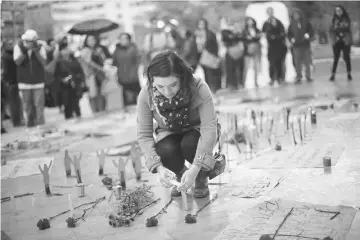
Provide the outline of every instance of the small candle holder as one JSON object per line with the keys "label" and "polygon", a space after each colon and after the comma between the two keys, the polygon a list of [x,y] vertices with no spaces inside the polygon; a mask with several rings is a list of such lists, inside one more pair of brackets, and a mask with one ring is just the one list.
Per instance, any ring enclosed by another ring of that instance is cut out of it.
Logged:
{"label": "small candle holder", "polygon": [[81,197],[85,197],[85,184],[81,183],[82,184],[77,184],[76,186],[78,189],[78,196]]}

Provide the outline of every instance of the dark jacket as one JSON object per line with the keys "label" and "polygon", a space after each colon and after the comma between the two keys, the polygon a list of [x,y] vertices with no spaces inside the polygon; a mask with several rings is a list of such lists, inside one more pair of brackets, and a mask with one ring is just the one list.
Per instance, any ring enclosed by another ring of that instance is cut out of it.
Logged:
{"label": "dark jacket", "polygon": [[3,50],[2,53],[2,68],[3,66],[2,80],[4,80],[7,84],[11,86],[13,85],[17,85],[17,67],[14,60],[13,59],[13,50]]}
{"label": "dark jacket", "polygon": [[191,66],[193,66],[197,64],[198,62],[198,52],[196,42],[196,40],[194,36],[189,36],[191,37],[186,38],[183,44],[181,54],[185,61]]}
{"label": "dark jacket", "polygon": [[[37,57],[35,52],[31,53],[30,59],[26,52],[23,52],[24,56],[24,60],[17,66],[17,79],[18,83],[33,84],[35,84],[44,83],[45,79],[45,73],[44,66]],[[19,45],[21,49],[25,48],[21,45],[24,43],[20,42]]]}
{"label": "dark jacket", "polygon": [[217,39],[215,33],[209,30],[206,30],[206,41],[205,46],[204,48],[208,51],[216,56],[218,56],[218,49],[219,51]]}
{"label": "dark jacket", "polygon": [[[301,16],[299,21],[298,21],[293,18],[291,20],[288,30],[288,38],[293,45],[293,47],[309,47],[311,39],[313,39],[314,35],[314,32],[311,23],[302,16],[300,12],[298,12]],[[308,39],[305,38],[305,34],[306,34],[310,35]]]}
{"label": "dark jacket", "polygon": [[273,26],[270,21],[270,19],[265,22],[263,26],[262,30],[266,35],[267,40],[270,48],[273,46],[285,45],[285,30],[283,24],[279,20],[275,18],[276,24],[276,26]]}
{"label": "dark jacket", "polygon": [[236,33],[231,30],[227,29],[225,29],[221,31],[222,40],[225,46],[226,47],[230,47],[235,45],[241,41],[245,40],[244,39],[242,34],[240,33]]}
{"label": "dark jacket", "polygon": [[[83,94],[82,93],[82,86],[84,83],[84,73],[80,64],[72,55],[69,60],[63,59],[60,57],[56,65],[55,69],[54,76],[56,79],[56,81],[60,82],[60,87],[64,89],[75,88],[79,95]],[[68,77],[70,76],[71,74],[71,78],[69,81],[65,82],[63,80]],[[71,85],[73,84],[74,86]]]}
{"label": "dark jacket", "polygon": [[131,83],[135,83],[139,81],[138,77],[139,55],[138,50],[136,45],[133,43],[126,47],[122,46],[119,44],[117,44],[116,48],[113,54],[113,65],[117,67],[118,81],[121,84]]}
{"label": "dark jacket", "polygon": [[336,16],[334,16],[330,29],[330,38],[333,45],[337,43],[338,42],[342,42],[346,45],[349,46],[353,44],[352,39],[351,24],[351,20],[348,16],[344,16],[340,18]]}

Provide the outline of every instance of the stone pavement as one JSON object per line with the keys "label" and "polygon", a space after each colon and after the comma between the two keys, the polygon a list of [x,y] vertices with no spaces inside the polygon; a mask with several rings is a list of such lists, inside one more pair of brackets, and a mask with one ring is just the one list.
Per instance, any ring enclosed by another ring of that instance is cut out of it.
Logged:
{"label": "stone pavement", "polygon": [[[348,83],[343,72],[338,74],[338,80],[334,83],[327,82],[327,66],[319,66],[316,72],[314,83],[297,86],[288,85],[283,87],[225,93],[226,97],[218,107],[218,111],[232,113],[236,112],[241,120],[248,109],[261,110],[269,114],[285,107],[291,107],[294,117],[309,106],[334,104],[334,109],[321,110],[317,108],[318,123],[316,128],[312,128],[303,145],[292,146],[291,131],[285,133],[284,124],[280,117],[275,120],[275,139],[282,144],[283,151],[277,152],[266,144],[265,134],[261,134],[261,148],[256,157],[250,157],[245,153],[247,148],[244,144],[240,144],[241,155],[233,144],[224,144],[223,149],[229,160],[224,174],[212,180],[210,185],[211,195],[208,199],[192,199],[190,190],[188,197],[189,211],[183,210],[181,197],[174,200],[165,213],[158,218],[159,226],[151,228],[145,228],[145,220],[160,211],[169,200],[169,189],[161,188],[156,176],[148,173],[143,166],[142,179],[152,186],[154,197],[162,199],[148,208],[127,227],[114,228],[109,226],[107,217],[110,212],[108,200],[104,201],[86,214],[85,221],[80,221],[75,228],[68,228],[65,221],[70,214],[64,214],[51,221],[51,228],[41,231],[35,226],[40,218],[48,218],[69,209],[68,193],[71,193],[73,207],[106,196],[107,200],[112,192],[104,187],[98,174],[98,162],[95,151],[127,143],[135,139],[135,131],[136,117],[133,112],[126,115],[120,112],[110,113],[79,121],[64,121],[55,110],[47,110],[48,128],[55,126],[60,129],[79,133],[74,136],[52,136],[48,150],[33,150],[11,153],[1,151],[3,156],[7,156],[7,164],[10,165],[25,157],[38,157],[46,155],[54,158],[50,176],[51,192],[63,194],[60,196],[46,197],[42,178],[39,171],[32,175],[36,169],[30,161],[9,174],[10,178],[1,180],[1,195],[4,197],[27,193],[34,193],[34,195],[14,198],[1,204],[1,229],[11,240],[24,239],[72,239],[76,240],[125,239],[162,239],[166,240],[179,239],[259,239],[262,234],[273,234],[282,221],[277,215],[257,224],[257,227],[249,227],[257,218],[266,219],[250,212],[260,204],[296,204],[288,201],[295,201],[311,209],[315,207],[323,210],[340,211],[340,215],[330,221],[320,218],[312,212],[311,219],[304,213],[297,212],[292,220],[291,215],[278,234],[299,235],[322,239],[325,233],[334,239],[355,240],[360,239],[360,215],[359,211],[360,187],[360,113],[355,111],[352,103],[359,102],[360,72],[353,72],[353,83]],[[75,186],[76,178],[65,178],[64,162],[64,149],[69,151],[71,157],[82,153],[81,169],[82,181],[86,184],[84,197],[78,197],[78,190]],[[9,134],[2,135],[1,145],[17,140],[30,141],[43,130],[32,129],[27,133],[24,128],[11,129]],[[216,194],[218,198],[198,215],[196,224],[186,224],[183,219],[188,212],[193,214]],[[127,187],[131,189],[144,183],[136,182],[133,168],[130,162],[126,165]],[[104,173],[116,180],[118,174],[112,163],[118,157],[108,156],[105,163]],[[88,137],[84,139],[78,136],[87,132],[111,134],[111,136],[99,138]],[[325,154],[332,155],[332,165],[331,169],[322,167],[322,158]],[[221,114],[221,120],[225,129],[230,128],[229,115]],[[295,237],[280,237],[275,239],[302,239]],[[294,224],[298,226],[296,232],[289,230]],[[75,210],[75,216],[81,216],[82,210]],[[304,221],[310,221],[312,226],[305,226]],[[336,207],[341,204],[350,208]],[[55,151],[57,146],[61,146],[60,151]],[[344,147],[337,151],[335,146]],[[287,215],[285,211],[277,214]],[[243,103],[239,104],[239,95]],[[248,100],[260,100],[252,103]],[[342,97],[336,101],[336,96]]]}

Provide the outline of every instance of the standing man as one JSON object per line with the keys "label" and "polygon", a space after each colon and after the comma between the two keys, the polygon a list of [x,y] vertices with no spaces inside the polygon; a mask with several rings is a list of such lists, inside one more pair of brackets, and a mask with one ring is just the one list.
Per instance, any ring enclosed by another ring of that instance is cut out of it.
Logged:
{"label": "standing man", "polygon": [[305,67],[305,72],[307,81],[310,82],[312,81],[311,76],[311,49],[310,42],[314,34],[313,29],[309,21],[304,18],[299,10],[295,10],[292,17],[288,31],[288,37],[292,45],[293,51],[293,56],[297,75],[295,84],[300,84],[302,79],[302,70],[303,64]]}
{"label": "standing man", "polygon": [[45,96],[44,92],[45,72],[44,68],[46,61],[46,49],[38,41],[38,35],[36,31],[32,30],[27,30],[22,36],[18,44],[14,46],[14,60],[17,66],[17,79],[26,119],[26,123],[27,127],[45,124],[44,115],[44,110]]}
{"label": "standing man", "polygon": [[276,19],[274,16],[274,11],[272,7],[270,7],[266,10],[269,18],[263,25],[262,31],[266,36],[268,44],[268,49],[269,71],[271,80],[270,85],[273,85],[276,80],[280,84],[284,82],[285,74],[285,65],[284,63],[287,51],[287,47],[285,42],[286,36],[284,27],[280,20]]}

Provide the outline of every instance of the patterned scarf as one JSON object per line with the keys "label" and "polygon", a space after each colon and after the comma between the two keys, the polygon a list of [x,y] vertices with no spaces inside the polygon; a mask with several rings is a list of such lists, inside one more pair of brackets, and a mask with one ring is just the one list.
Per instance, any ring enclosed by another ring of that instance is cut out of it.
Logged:
{"label": "patterned scarf", "polygon": [[159,92],[155,86],[153,86],[153,94],[152,99],[156,110],[162,119],[163,123],[168,127],[168,129],[174,132],[180,132],[184,128],[190,126],[188,118],[189,118],[189,108],[191,95],[188,92],[182,89],[170,100],[168,99]]}

